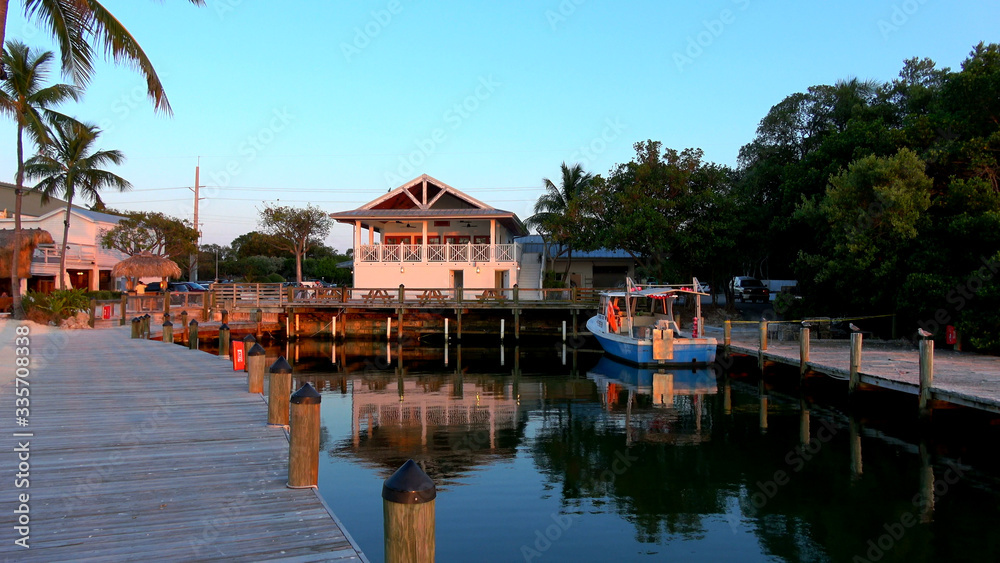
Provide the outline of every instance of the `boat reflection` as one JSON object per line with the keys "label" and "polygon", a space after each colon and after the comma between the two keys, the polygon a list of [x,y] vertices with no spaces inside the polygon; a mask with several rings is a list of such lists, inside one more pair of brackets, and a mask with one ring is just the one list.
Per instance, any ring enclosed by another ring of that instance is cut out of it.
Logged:
{"label": "boat reflection", "polygon": [[609,413],[619,413],[624,408],[623,421],[628,445],[636,441],[659,442],[677,444],[695,444],[710,440],[711,435],[710,425],[702,425],[707,416],[704,407],[704,396],[717,393],[715,371],[708,367],[694,369],[637,367],[619,362],[605,355],[586,375],[596,384],[602,403]]}

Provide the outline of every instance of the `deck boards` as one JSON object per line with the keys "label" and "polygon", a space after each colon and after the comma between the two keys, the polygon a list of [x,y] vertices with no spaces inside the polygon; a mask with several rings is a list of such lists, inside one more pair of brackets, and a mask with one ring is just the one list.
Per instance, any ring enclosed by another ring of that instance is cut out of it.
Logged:
{"label": "deck boards", "polygon": [[[0,454],[0,470],[11,483],[17,464],[13,431],[32,431],[30,442],[30,550],[14,545],[13,512],[6,509],[0,519],[3,531],[0,555],[16,561],[160,560],[293,561],[332,561],[365,560],[313,489],[286,489],[288,441],[284,429],[266,426],[267,409],[261,396],[247,393],[244,372],[234,372],[228,362],[208,354],[157,342],[129,338],[129,327],[101,330],[59,331],[39,327],[30,334],[32,359],[30,427],[18,428],[13,425],[13,376],[3,375],[0,402],[9,412],[4,413],[4,454]],[[13,321],[3,325],[0,357],[13,358]],[[5,485],[3,503],[10,508],[18,492]]]}
{"label": "deck boards", "polygon": [[[934,381],[931,398],[992,412],[1000,412],[1000,357],[936,349],[934,363]],[[905,349],[864,342],[859,374],[861,383],[913,394],[919,392],[919,352],[914,349]],[[811,340],[809,368],[814,371],[845,379],[849,376],[850,351],[849,340]],[[764,360],[799,366],[799,343],[795,341],[771,341],[763,355]],[[744,334],[733,334],[731,350],[735,353],[757,356],[759,349],[758,341]]]}

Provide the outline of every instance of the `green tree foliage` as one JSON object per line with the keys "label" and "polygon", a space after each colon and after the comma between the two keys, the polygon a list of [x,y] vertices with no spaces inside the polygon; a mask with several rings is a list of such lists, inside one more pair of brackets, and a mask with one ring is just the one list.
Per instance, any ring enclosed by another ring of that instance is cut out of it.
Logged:
{"label": "green tree foliage", "polygon": [[889,310],[895,303],[895,292],[902,280],[903,264],[920,229],[927,220],[926,212],[929,207],[932,182],[924,172],[924,163],[910,149],[902,149],[894,156],[887,158],[871,155],[855,161],[847,169],[832,177],[824,197],[804,202],[798,213],[821,232],[822,246],[814,252],[802,251],[797,270],[806,273],[806,287],[826,296],[827,304],[842,308],[858,310],[864,309]]}
{"label": "green tree foliage", "polygon": [[95,125],[80,122],[68,117],[55,115],[51,121],[51,131],[41,146],[38,154],[25,163],[24,169],[27,177],[40,180],[34,189],[41,192],[43,202],[56,195],[66,198],[66,210],[60,258],[59,288],[66,289],[66,252],[73,199],[78,196],[97,203],[101,202],[100,192],[108,187],[124,192],[131,189],[131,184],[119,176],[102,168],[108,165],[120,165],[124,160],[124,155],[119,150],[97,150],[95,146],[101,130]]}
{"label": "green tree foliage", "polygon": [[230,245],[235,258],[244,258],[252,256],[268,256],[287,257],[292,258],[293,254],[279,239],[278,235],[268,234],[258,231],[252,231],[239,236]]}
{"label": "green tree foliage", "polygon": [[[17,160],[14,219],[15,223],[13,248],[19,248],[22,229],[21,217],[24,183],[24,158],[23,141],[24,133],[28,133],[29,137],[37,146],[47,140],[47,129],[42,118],[52,111],[48,109],[70,99],[77,99],[80,93],[76,88],[63,84],[43,86],[47,78],[49,61],[54,57],[51,52],[34,52],[27,46],[17,41],[10,41],[0,60],[0,68],[6,68],[6,78],[0,82],[0,112],[14,120],[17,126],[16,156]],[[13,303],[12,310],[16,319],[24,316],[21,303],[18,252],[12,254],[11,281]]]}
{"label": "green tree foliage", "polygon": [[101,233],[101,244],[107,248],[115,249],[131,256],[144,252],[162,256],[167,256],[182,262],[196,247],[197,233],[189,221],[168,216],[160,212],[124,212],[124,217],[116,226]]}
{"label": "green tree foliage", "polygon": [[585,214],[579,203],[587,196],[594,178],[590,173],[584,171],[580,163],[569,167],[564,161],[561,165],[561,179],[559,187],[550,178],[542,178],[545,191],[534,204],[534,214],[526,220],[527,226],[536,230],[547,244],[553,244],[560,249],[554,256],[566,254],[567,258],[563,279],[569,284],[569,272],[572,262],[572,253],[574,249],[585,249],[588,245],[587,231],[583,229]]}
{"label": "green tree foliage", "polygon": [[318,207],[310,205],[304,208],[294,208],[287,206],[268,206],[260,211],[259,224],[262,233],[273,237],[277,247],[288,251],[294,254],[296,263],[296,281],[302,283],[302,259],[305,253],[315,246],[321,245],[323,240],[329,233],[332,226],[332,219]]}
{"label": "green tree foliage", "polygon": [[[153,101],[155,109],[171,114],[171,109],[161,83],[150,61],[135,39],[114,15],[96,0],[23,0],[24,14],[52,34],[59,45],[64,75],[71,76],[78,85],[85,86],[89,81],[93,73],[94,45],[98,46],[114,63],[122,63],[138,71],[146,81],[148,94]],[[6,32],[6,17],[9,0],[1,0],[0,7],[3,17],[0,21],[0,44],[4,43]],[[204,5],[204,0],[188,0],[195,5]],[[3,67],[0,65],[0,78],[3,78]]]}
{"label": "green tree foliage", "polygon": [[738,230],[735,214],[736,195],[732,190],[732,170],[702,161],[703,152],[698,149],[662,149],[660,142],[649,140],[635,144],[636,156],[630,163],[617,165],[606,178],[595,178],[592,191],[581,203],[592,225],[589,229],[600,246],[625,250],[639,262],[642,271],[648,276],[662,280],[684,279],[707,271],[710,278],[722,278],[728,258],[719,251],[733,247]]}

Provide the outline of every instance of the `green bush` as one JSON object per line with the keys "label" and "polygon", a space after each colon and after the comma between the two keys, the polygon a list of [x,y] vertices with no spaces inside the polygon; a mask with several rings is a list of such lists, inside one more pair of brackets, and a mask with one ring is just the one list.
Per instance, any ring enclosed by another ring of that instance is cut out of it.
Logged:
{"label": "green bush", "polygon": [[77,289],[70,290],[56,290],[47,294],[31,291],[23,296],[23,307],[29,318],[43,323],[52,322],[59,324],[63,320],[82,311],[88,311],[90,303],[90,298],[85,290]]}
{"label": "green bush", "polygon": [[264,277],[264,283],[281,283],[285,281],[285,278],[279,274],[273,273]]}
{"label": "green bush", "polygon": [[97,291],[90,291],[86,292],[87,299],[94,299],[100,301],[105,300],[117,300],[121,298],[122,293],[117,291],[103,290]]}

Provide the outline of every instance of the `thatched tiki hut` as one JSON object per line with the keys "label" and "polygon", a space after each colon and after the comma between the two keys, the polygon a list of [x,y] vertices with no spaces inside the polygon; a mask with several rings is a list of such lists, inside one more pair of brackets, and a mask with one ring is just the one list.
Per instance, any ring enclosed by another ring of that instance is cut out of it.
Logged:
{"label": "thatched tiki hut", "polygon": [[[49,232],[42,229],[22,229],[20,240],[18,267],[18,276],[23,279],[31,277],[32,256],[35,248],[41,244],[54,244],[54,240]],[[14,230],[0,230],[0,280],[5,280],[7,285],[0,281],[0,286],[4,287],[6,292],[10,292],[9,285],[13,252]]]}
{"label": "thatched tiki hut", "polygon": [[134,289],[137,280],[142,277],[159,277],[165,282],[167,278],[179,278],[182,274],[180,267],[172,260],[164,256],[153,255],[147,251],[124,259],[113,267],[110,274],[114,277],[129,277],[128,290]]}

